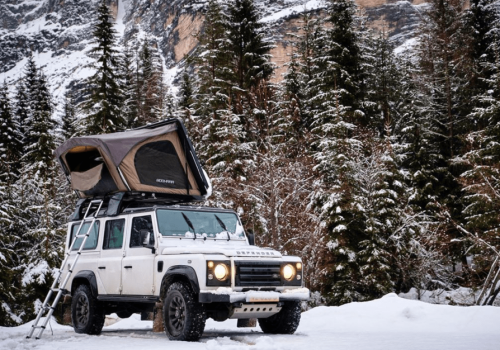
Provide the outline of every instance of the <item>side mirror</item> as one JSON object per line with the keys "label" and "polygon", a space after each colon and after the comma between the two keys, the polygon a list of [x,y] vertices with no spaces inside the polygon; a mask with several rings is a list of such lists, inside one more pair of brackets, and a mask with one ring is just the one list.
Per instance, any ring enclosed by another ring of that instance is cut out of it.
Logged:
{"label": "side mirror", "polygon": [[247,230],[247,237],[250,245],[255,245],[255,238],[254,233],[252,229],[248,229],[250,230]]}
{"label": "side mirror", "polygon": [[142,245],[143,247],[153,249],[153,254],[154,252],[154,241],[153,243],[151,242],[152,234],[149,230],[143,229],[144,230],[140,230],[140,234]]}

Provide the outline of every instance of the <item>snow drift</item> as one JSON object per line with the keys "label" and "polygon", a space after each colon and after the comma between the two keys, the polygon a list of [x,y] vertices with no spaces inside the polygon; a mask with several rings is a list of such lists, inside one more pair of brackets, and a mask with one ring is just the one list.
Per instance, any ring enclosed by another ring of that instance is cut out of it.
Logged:
{"label": "snow drift", "polygon": [[443,305],[437,305],[399,298],[393,293],[372,302],[353,303],[338,307],[317,307],[302,314],[301,323],[295,335],[267,335],[262,333],[259,328],[237,328],[235,319],[219,323],[211,320],[207,321],[205,332],[199,343],[181,343],[170,344],[164,333],[152,333],[152,321],[140,321],[140,315],[134,315],[128,319],[111,318],[109,323],[117,322],[105,327],[101,336],[92,336],[75,334],[71,327],[59,325],[52,320],[53,336],[48,328],[42,340],[23,339],[32,322],[22,326],[11,328],[0,327],[0,349],[18,350],[31,349],[35,347],[39,350],[68,349],[73,343],[78,342],[78,348],[97,350],[122,350],[142,348],[163,350],[170,347],[180,350],[200,349],[241,350],[292,350],[296,349],[333,350],[341,349],[372,350],[420,350],[445,349],[462,350],[499,350],[500,336],[498,329],[498,321],[500,317],[500,308],[486,306],[462,307]]}

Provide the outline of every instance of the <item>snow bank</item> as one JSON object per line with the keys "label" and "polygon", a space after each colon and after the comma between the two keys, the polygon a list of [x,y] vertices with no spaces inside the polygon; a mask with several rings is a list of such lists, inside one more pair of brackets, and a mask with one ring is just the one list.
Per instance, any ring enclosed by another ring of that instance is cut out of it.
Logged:
{"label": "snow bank", "polygon": [[39,350],[70,349],[77,342],[77,348],[97,350],[128,350],[145,348],[149,350],[163,350],[167,348],[173,348],[177,350],[305,350],[309,349],[320,350],[397,350],[401,349],[408,350],[499,350],[500,332],[498,332],[498,321],[500,317],[500,308],[486,306],[482,307],[464,307],[432,304],[400,298],[395,294],[391,294],[372,302],[353,303],[337,307],[317,307],[302,314],[301,323],[295,335],[267,335],[262,333],[259,327],[253,328],[236,328],[236,319],[219,323],[208,319],[204,335],[198,343],[186,343],[178,342],[170,344],[164,333],[152,333],[152,321],[141,321],[138,314],[105,327],[101,336],[89,336],[74,333],[71,327],[59,325],[52,320],[53,336],[49,327],[45,332],[42,339],[37,341],[24,339],[31,323],[19,327],[7,328],[0,327],[0,350],[26,350],[35,348]]}

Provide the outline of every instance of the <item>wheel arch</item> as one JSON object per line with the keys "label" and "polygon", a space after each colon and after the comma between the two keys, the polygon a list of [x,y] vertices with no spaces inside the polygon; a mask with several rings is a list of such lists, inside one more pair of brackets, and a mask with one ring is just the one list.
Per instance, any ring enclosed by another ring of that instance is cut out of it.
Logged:
{"label": "wheel arch", "polygon": [[177,265],[175,266],[171,266],[166,272],[162,279],[159,298],[162,299],[170,285],[175,282],[184,282],[188,284],[192,288],[193,292],[197,295],[199,294],[200,290],[199,284],[196,272],[193,267],[189,266],[181,265]]}
{"label": "wheel arch", "polygon": [[88,285],[91,291],[93,297],[97,298],[98,294],[97,281],[96,277],[93,271],[87,270],[82,270],[84,271],[79,271],[75,276],[72,281],[71,288],[71,295],[73,295],[75,291],[78,287],[79,285],[84,284]]}

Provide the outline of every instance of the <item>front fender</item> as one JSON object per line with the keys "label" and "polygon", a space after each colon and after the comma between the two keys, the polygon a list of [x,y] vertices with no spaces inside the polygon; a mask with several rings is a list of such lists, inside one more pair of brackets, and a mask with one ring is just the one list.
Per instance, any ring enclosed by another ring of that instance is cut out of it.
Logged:
{"label": "front fender", "polygon": [[199,294],[200,290],[199,284],[196,272],[191,266],[179,265],[169,267],[162,280],[160,291],[160,298],[164,295],[170,284],[177,281],[183,281],[188,282],[192,289],[196,294]]}

